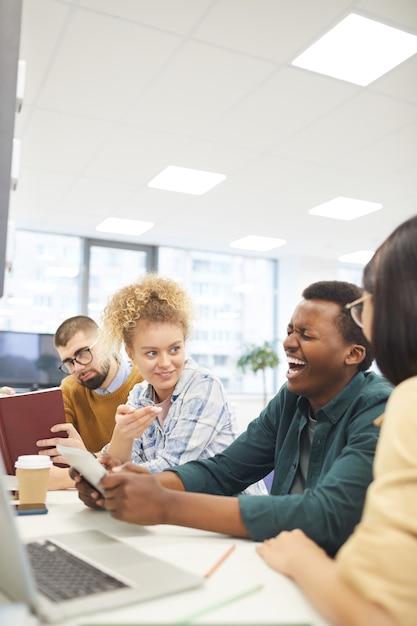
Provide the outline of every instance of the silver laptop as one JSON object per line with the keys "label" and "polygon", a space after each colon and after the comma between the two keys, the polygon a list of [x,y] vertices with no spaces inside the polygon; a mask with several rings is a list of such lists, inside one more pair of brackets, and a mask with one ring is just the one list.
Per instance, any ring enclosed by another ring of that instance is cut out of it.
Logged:
{"label": "silver laptop", "polygon": [[[23,543],[20,539],[9,492],[5,481],[3,461],[0,456],[0,518],[1,522],[0,543],[0,594],[10,601],[26,604],[33,613],[45,621],[51,622],[90,612],[103,611],[121,606],[191,589],[203,584],[204,578],[148,555],[104,533],[93,530],[75,530],[69,533],[59,534]],[[46,560],[46,573],[37,569]],[[58,573],[53,571],[53,564],[56,560]],[[69,597],[71,593],[75,593],[75,597]],[[67,564],[68,557],[71,562]]]}

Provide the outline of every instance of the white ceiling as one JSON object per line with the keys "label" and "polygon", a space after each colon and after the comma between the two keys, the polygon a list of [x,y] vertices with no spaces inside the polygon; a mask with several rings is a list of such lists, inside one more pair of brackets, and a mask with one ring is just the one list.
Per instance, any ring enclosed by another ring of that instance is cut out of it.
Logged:
{"label": "white ceiling", "polygon": [[[20,176],[17,191],[11,193],[10,218],[21,228],[102,238],[230,252],[229,242],[252,233],[286,239],[287,245],[264,255],[275,258],[298,255],[332,258],[361,249],[373,250],[399,222],[417,212],[417,55],[365,88],[290,66],[291,60],[352,10],[417,35],[417,0],[131,0],[24,0],[20,57],[27,62],[25,99],[22,112],[16,116],[15,136],[22,139]],[[224,173],[228,179],[201,197],[147,188],[147,182],[169,164]],[[340,195],[384,204],[382,210],[349,223],[309,215],[307,210]],[[97,233],[96,224],[110,216],[153,221],[157,226],[138,238]]]}

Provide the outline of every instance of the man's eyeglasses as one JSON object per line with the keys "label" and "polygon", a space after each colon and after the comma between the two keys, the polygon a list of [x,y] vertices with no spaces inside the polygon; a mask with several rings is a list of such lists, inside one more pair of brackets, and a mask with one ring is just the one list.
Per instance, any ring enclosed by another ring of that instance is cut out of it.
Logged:
{"label": "man's eyeglasses", "polygon": [[364,301],[373,296],[371,293],[365,293],[363,296],[352,302],[346,305],[345,308],[350,311],[352,317],[354,322],[361,328],[363,328],[363,323],[362,318]]}
{"label": "man's eyeglasses", "polygon": [[90,347],[80,349],[80,350],[75,353],[74,358],[69,358],[64,360],[59,366],[59,370],[66,374],[73,374],[75,371],[75,363],[78,363],[80,365],[87,365],[91,363],[93,359],[93,355],[91,350],[97,343],[98,339],[96,339]]}

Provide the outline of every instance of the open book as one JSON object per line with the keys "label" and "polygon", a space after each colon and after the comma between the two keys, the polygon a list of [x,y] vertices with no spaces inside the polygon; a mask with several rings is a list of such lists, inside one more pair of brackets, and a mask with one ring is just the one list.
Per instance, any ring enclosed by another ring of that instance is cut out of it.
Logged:
{"label": "open book", "polygon": [[53,424],[66,423],[62,393],[59,387],[9,396],[0,397],[0,448],[8,475],[15,475],[14,463],[19,455],[28,454],[38,454],[40,449],[36,444],[36,440],[54,437],[65,437],[67,433],[51,433],[50,429]]}

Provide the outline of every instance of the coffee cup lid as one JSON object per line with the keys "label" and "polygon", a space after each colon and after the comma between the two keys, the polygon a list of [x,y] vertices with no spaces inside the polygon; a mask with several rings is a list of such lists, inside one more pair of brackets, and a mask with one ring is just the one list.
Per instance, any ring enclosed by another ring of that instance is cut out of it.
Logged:
{"label": "coffee cup lid", "polygon": [[22,455],[18,457],[15,463],[15,468],[20,469],[31,469],[48,468],[52,466],[52,462],[49,456],[43,455]]}

